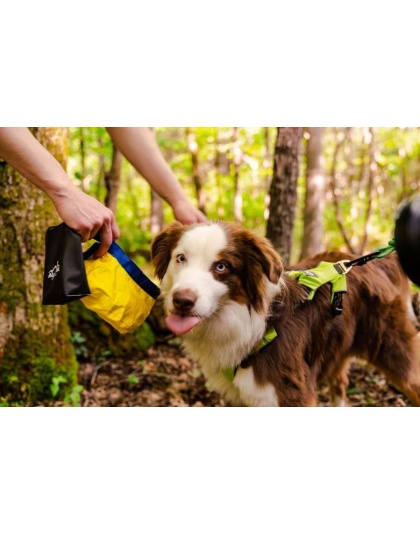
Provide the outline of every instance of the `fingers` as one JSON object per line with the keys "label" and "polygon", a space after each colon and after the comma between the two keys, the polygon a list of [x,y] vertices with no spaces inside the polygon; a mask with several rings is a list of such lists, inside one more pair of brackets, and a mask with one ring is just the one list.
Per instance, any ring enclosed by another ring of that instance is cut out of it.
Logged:
{"label": "fingers", "polygon": [[97,237],[101,244],[99,248],[95,254],[94,253],[94,258],[99,258],[103,256],[108,250],[114,240],[117,240],[120,236],[120,232],[114,216],[111,210],[108,210],[109,217],[105,219],[104,223],[97,228],[95,226],[92,232],[91,238],[95,237],[98,232],[100,233]]}
{"label": "fingers", "polygon": [[179,217],[178,218],[179,221],[184,223],[185,224],[192,224],[204,222],[207,222],[208,220],[204,214],[200,211],[199,210],[195,210],[184,214]]}
{"label": "fingers", "polygon": [[187,202],[183,202],[173,206],[174,215],[176,219],[180,222],[187,225],[204,222],[208,222],[207,218],[201,211],[194,207],[191,203]]}
{"label": "fingers", "polygon": [[99,240],[101,244],[100,246],[94,255],[95,259],[103,256],[108,250],[113,240],[113,235],[111,227],[111,224],[104,224],[101,229],[99,233]]}
{"label": "fingers", "polygon": [[113,240],[117,240],[120,236],[120,232],[117,224],[115,220],[115,218],[113,218],[111,222],[111,229],[113,237]]}
{"label": "fingers", "polygon": [[89,235],[88,240],[92,239],[96,239],[95,238],[99,240],[99,238],[98,234],[99,234],[102,227],[103,226],[99,223],[97,223],[92,227],[91,227],[89,231]]}
{"label": "fingers", "polygon": [[197,210],[197,222],[208,222],[208,220],[207,218],[201,211]]}

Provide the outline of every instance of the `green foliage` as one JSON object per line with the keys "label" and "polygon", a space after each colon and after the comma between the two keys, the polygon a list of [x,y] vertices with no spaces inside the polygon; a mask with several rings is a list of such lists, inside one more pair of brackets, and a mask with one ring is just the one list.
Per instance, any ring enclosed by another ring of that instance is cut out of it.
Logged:
{"label": "green foliage", "polygon": [[76,357],[77,355],[78,359],[82,358],[86,358],[88,354],[88,350],[85,344],[86,340],[86,336],[85,338],[81,333],[77,331],[73,331],[71,334],[70,341],[72,342],[75,349]]}
{"label": "green foliage", "polygon": [[83,390],[83,386],[79,385],[75,385],[67,395],[65,396],[64,401],[67,404],[73,407],[79,407],[82,405],[80,404],[81,398],[81,393]]}
{"label": "green foliage", "polygon": [[[366,187],[370,141],[368,128],[347,128],[347,138],[338,151],[336,165],[339,206],[344,225],[356,247],[363,239],[365,231],[365,214],[368,202],[373,202],[368,225],[368,240],[365,248],[380,246],[392,234],[395,212],[400,202],[419,190],[420,162],[420,137],[418,128],[375,128],[375,154],[377,174],[370,199],[366,193]],[[238,132],[238,144],[241,154],[240,177],[244,225],[264,235],[266,226],[267,192],[271,181],[276,127],[239,127]],[[233,131],[231,127],[192,127],[197,144],[199,165],[204,184],[207,214],[210,219],[234,220]],[[116,216],[121,232],[120,244],[129,255],[142,266],[150,260],[150,186],[124,159],[122,169],[122,180]],[[105,197],[104,172],[111,167],[112,141],[104,128],[70,128],[70,144],[69,173],[79,185],[102,201]],[[188,150],[185,128],[157,127],[155,131],[157,141],[165,159],[171,167],[187,195],[194,204],[196,196],[192,174],[192,160]],[[344,247],[344,241],[337,224],[337,217],[330,190],[330,176],[337,144],[345,129],[341,128],[323,128],[324,161],[327,191],[324,214],[324,244],[326,248]],[[298,255],[303,232],[303,217],[306,163],[303,149],[298,187],[298,201],[295,230],[294,255]],[[164,213],[166,222],[173,220],[173,213],[165,202]]]}
{"label": "green foliage", "polygon": [[155,335],[152,329],[149,324],[145,321],[134,333],[136,343],[139,350],[145,350],[150,347],[154,345],[156,340]]}
{"label": "green foliage", "polygon": [[72,332],[71,339],[75,347],[77,358],[85,360],[89,358],[98,361],[102,361],[111,356],[118,357],[122,356],[126,357],[137,354],[140,350],[144,350],[153,345],[156,340],[154,333],[149,324],[146,322],[133,332],[128,334],[120,334],[114,328],[104,321],[95,313],[85,307],[79,300],[68,305],[69,317],[69,324]]}
{"label": "green foliage", "polygon": [[55,397],[57,396],[60,389],[60,384],[64,384],[67,383],[67,379],[64,376],[60,375],[59,376],[53,377],[50,386],[52,396]]}
{"label": "green foliage", "polygon": [[10,400],[6,397],[0,397],[0,408],[5,407],[24,407],[25,405],[25,403],[21,401],[21,402],[16,401],[12,401]]}
{"label": "green foliage", "polygon": [[60,390],[60,396],[65,394],[77,381],[77,365],[58,365],[52,347],[45,344],[45,340],[38,338],[34,332],[23,329],[12,338],[6,344],[0,372],[0,395],[8,401],[19,402],[32,405],[40,401],[51,400],[54,396],[51,387],[57,380],[64,385]]}
{"label": "green foliage", "polygon": [[131,385],[138,384],[140,381],[138,377],[136,375],[130,374],[128,378],[128,383]]}

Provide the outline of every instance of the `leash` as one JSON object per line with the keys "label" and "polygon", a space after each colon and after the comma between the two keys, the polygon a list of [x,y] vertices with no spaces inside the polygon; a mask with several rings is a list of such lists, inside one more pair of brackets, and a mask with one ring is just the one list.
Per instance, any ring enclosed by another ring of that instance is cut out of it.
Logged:
{"label": "leash", "polygon": [[383,258],[391,253],[396,250],[395,239],[391,239],[388,243],[389,244],[378,248],[372,253],[361,257],[354,260],[344,260],[348,267],[352,268],[354,266],[361,266],[374,259]]}

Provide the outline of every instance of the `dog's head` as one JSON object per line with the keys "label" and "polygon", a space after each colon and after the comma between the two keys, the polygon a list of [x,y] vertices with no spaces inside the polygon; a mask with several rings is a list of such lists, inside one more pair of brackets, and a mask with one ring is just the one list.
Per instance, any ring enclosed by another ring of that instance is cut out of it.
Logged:
{"label": "dog's head", "polygon": [[198,324],[218,315],[224,304],[232,301],[260,313],[266,313],[270,300],[278,290],[279,281],[283,268],[281,260],[267,239],[259,237],[235,223],[216,223],[187,226],[175,222],[157,236],[152,243],[152,257],[157,277],[161,280],[167,314],[167,325],[175,334],[183,334],[188,332]]}

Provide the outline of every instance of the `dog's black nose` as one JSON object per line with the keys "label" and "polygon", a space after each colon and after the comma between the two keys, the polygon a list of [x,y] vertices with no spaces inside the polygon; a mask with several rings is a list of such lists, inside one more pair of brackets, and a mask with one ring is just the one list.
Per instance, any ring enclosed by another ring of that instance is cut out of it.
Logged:
{"label": "dog's black nose", "polygon": [[172,299],[175,310],[181,313],[186,313],[190,312],[193,308],[197,299],[197,297],[192,291],[188,290],[179,290],[174,292]]}

